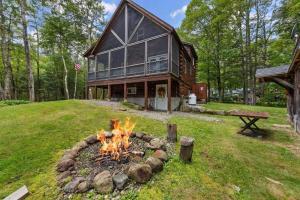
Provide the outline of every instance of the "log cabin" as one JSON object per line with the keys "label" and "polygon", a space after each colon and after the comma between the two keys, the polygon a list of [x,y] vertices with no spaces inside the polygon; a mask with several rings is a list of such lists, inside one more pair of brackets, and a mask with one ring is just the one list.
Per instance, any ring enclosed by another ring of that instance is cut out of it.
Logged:
{"label": "log cabin", "polygon": [[256,70],[256,78],[261,82],[273,82],[278,84],[286,89],[287,101],[287,108],[289,119],[294,128],[297,133],[300,133],[300,39],[298,36],[296,39],[296,44],[293,52],[293,56],[292,61],[290,65],[284,65],[276,67],[261,69]]}
{"label": "log cabin", "polygon": [[173,27],[140,6],[130,0],[122,0],[116,10],[100,38],[83,55],[88,59],[87,88],[90,98],[97,99],[106,99],[114,101],[119,101],[123,100],[143,106],[145,110],[151,109],[171,112],[179,107],[182,96],[188,96],[196,79],[196,74],[197,54],[192,44],[182,42],[178,35]]}

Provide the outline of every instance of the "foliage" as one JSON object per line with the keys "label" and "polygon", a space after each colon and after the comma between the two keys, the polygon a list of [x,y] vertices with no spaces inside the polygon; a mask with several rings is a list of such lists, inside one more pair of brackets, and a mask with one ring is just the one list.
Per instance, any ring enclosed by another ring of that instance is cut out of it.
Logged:
{"label": "foliage", "polygon": [[[274,67],[284,64],[289,64],[291,61],[295,44],[291,37],[291,32],[294,25],[299,21],[300,5],[298,1],[294,0],[288,0],[281,3],[277,3],[271,0],[243,0],[239,1],[229,0],[192,0],[187,8],[186,16],[181,26],[178,31],[181,37],[193,44],[196,48],[199,57],[198,68],[198,81],[205,82],[208,84],[209,94],[215,93],[219,101],[235,101],[232,95],[233,91],[242,89],[239,100],[248,103],[255,103],[254,95],[258,95],[260,85],[256,85],[255,72],[258,68]],[[260,98],[260,103],[268,103],[263,101],[269,99],[268,95],[272,96],[269,92],[263,93],[267,98]],[[300,32],[299,27],[296,31]],[[280,90],[279,86],[275,87]]]}
{"label": "foliage", "polygon": [[[300,160],[296,150],[299,145],[299,138],[291,133],[291,129],[273,129],[271,124],[288,124],[283,120],[286,116],[286,108],[276,108],[229,104],[210,103],[205,106],[210,109],[225,110],[239,109],[254,111],[267,111],[272,116],[267,120],[260,120],[257,125],[268,130],[266,137],[262,139],[250,138],[236,134],[242,124],[237,117],[212,116],[224,121],[222,122],[207,122],[195,118],[176,116],[171,119],[170,123],[176,123],[178,127],[178,134],[194,137],[195,143],[192,164],[185,164],[180,161],[178,155],[180,144],[176,144],[176,156],[165,165],[164,170],[154,177],[155,181],[143,186],[140,192],[129,194],[134,199],[137,194],[137,199],[258,199],[297,199],[300,192]],[[113,118],[125,119],[128,114],[137,124],[136,131],[141,131],[158,136],[164,137],[166,133],[166,125],[161,121],[144,118],[119,111],[112,112],[110,108],[93,106],[83,102],[70,100],[71,101],[62,101],[39,103],[1,108],[0,117],[0,153],[0,198],[4,197],[24,184],[28,186],[31,194],[28,199],[57,199],[58,189],[56,185],[56,178],[55,167],[65,149],[71,148],[74,144],[93,133],[98,129],[107,127],[108,121]],[[277,185],[268,181],[265,177],[279,181],[284,185]],[[73,195],[72,199],[82,199],[86,197],[79,195]],[[90,200],[97,196],[93,193],[89,193]],[[240,188],[239,193],[234,189],[234,185]]]}
{"label": "foliage", "polygon": [[[75,75],[74,64],[79,63],[82,69],[78,73],[76,98],[84,98],[85,93],[86,71],[86,63],[82,55],[85,50],[95,41],[103,30],[106,22],[104,19],[105,15],[102,0],[94,0],[38,1],[28,1],[25,10],[27,19],[30,48],[30,57],[34,75],[36,99],[39,101],[65,99],[66,98],[66,87],[69,91],[69,96],[73,96],[75,85]],[[13,89],[10,92],[13,99],[28,99],[28,82],[24,50],[24,44],[19,42],[22,36],[21,12],[19,8],[19,0],[2,1],[3,3],[3,17],[1,22],[0,41],[5,43],[4,54],[0,54],[0,84],[4,89],[8,82],[12,82]],[[12,77],[7,76],[7,70],[10,63],[12,70]],[[10,55],[10,61],[7,59]],[[7,63],[2,62],[3,60]]]}
{"label": "foliage", "polygon": [[0,104],[3,104],[11,106],[15,105],[26,104],[30,103],[30,101],[22,100],[3,100],[5,101],[0,101]]}

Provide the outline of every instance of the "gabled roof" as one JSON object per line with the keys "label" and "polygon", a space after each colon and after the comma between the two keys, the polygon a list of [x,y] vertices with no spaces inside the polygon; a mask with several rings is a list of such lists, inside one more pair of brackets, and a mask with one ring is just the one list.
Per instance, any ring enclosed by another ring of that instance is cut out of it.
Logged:
{"label": "gabled roof", "polygon": [[258,69],[257,68],[256,74],[256,78],[264,78],[280,76],[288,74],[289,69],[289,65],[280,65],[282,66],[268,68]]}
{"label": "gabled roof", "polygon": [[300,37],[298,37],[295,48],[293,53],[293,57],[291,65],[289,67],[289,72],[290,72],[294,71],[295,67],[300,63]]}
{"label": "gabled roof", "polygon": [[[184,47],[184,45],[180,39],[175,29],[169,24],[145,9],[140,6],[131,0],[122,0],[118,6],[104,30],[102,35],[99,38],[82,56],[87,57],[91,55],[94,55],[96,49],[103,39],[112,25],[113,22],[118,15],[121,11],[124,5],[127,3],[127,4],[143,14],[144,15],[165,29],[169,32],[173,34],[177,41],[178,41],[181,48],[188,57],[189,55]],[[194,57],[195,55],[197,59],[196,51],[193,52],[195,52]],[[189,45],[193,46],[190,44],[189,44]]]}

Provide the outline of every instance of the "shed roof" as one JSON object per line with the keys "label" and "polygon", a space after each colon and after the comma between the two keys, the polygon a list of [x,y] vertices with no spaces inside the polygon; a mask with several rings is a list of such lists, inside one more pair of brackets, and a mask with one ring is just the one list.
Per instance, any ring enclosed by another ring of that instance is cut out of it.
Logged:
{"label": "shed roof", "polygon": [[285,75],[288,73],[289,69],[289,65],[280,65],[282,66],[273,67],[269,68],[257,69],[256,74],[256,78],[262,78],[273,77]]}

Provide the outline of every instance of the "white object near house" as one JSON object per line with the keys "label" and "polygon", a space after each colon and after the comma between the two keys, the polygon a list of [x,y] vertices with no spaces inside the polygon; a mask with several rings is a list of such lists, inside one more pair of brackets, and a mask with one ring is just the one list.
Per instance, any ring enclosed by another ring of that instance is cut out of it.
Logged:
{"label": "white object near house", "polygon": [[192,92],[189,96],[189,105],[196,105],[197,103],[197,98],[195,94],[193,93]]}

